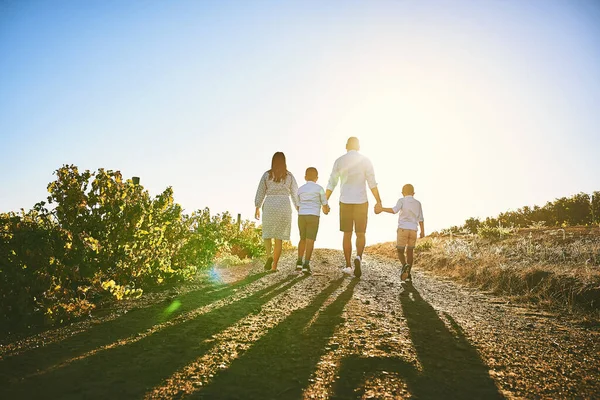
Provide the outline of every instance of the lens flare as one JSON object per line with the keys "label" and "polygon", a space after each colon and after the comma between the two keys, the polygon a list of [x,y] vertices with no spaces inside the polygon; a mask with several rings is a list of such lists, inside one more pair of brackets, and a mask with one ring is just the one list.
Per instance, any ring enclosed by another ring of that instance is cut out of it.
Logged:
{"label": "lens flare", "polygon": [[221,274],[217,269],[215,265],[213,265],[211,269],[208,272],[208,277],[210,282],[213,283],[222,283],[223,281]]}
{"label": "lens flare", "polygon": [[165,309],[164,314],[166,316],[168,316],[173,313],[179,308],[180,308],[181,304],[180,300],[175,300]]}

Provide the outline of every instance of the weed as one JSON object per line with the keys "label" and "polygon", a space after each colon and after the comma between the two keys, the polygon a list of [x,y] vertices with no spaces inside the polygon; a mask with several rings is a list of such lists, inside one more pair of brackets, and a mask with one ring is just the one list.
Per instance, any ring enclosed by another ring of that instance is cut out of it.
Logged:
{"label": "weed", "polygon": [[431,240],[427,240],[429,241],[422,241],[418,242],[415,248],[416,251],[423,252],[428,251],[432,249],[433,245]]}
{"label": "weed", "polygon": [[485,239],[496,240],[501,240],[510,235],[514,232],[514,228],[509,228],[501,226],[491,226],[484,224],[478,228],[477,232],[480,237]]}

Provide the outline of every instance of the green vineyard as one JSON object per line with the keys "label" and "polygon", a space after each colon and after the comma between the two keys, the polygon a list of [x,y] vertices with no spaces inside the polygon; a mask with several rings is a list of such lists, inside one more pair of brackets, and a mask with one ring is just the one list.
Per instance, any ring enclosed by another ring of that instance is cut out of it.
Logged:
{"label": "green vineyard", "polygon": [[120,172],[101,169],[95,172],[80,172],[76,166],[66,165],[54,172],[57,179],[49,184],[47,201],[38,203],[29,211],[0,213],[0,325],[3,331],[63,322],[87,314],[103,302],[132,297],[138,297],[146,290],[190,279],[201,269],[210,266],[219,253],[233,254],[242,258],[260,255],[262,251],[260,229],[251,221],[242,221],[240,226],[229,213],[211,214],[209,209],[199,210],[188,215],[183,213],[181,206],[174,202],[172,189],[168,188],[154,198],[141,186],[130,180],[123,180]]}

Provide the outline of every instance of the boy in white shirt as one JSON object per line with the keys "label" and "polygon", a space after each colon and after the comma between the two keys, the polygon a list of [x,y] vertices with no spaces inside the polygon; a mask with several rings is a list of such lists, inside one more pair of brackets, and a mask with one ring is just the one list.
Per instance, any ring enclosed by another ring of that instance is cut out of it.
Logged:
{"label": "boy in white shirt", "polygon": [[318,180],[318,171],[313,167],[309,167],[306,171],[305,178],[307,182],[298,189],[299,204],[298,217],[298,223],[300,234],[300,241],[298,245],[298,257],[296,271],[301,272],[310,273],[310,261],[318,231],[321,207],[324,214],[328,214],[330,210],[325,194],[324,189],[315,182]]}
{"label": "boy in white shirt", "polygon": [[[397,251],[399,259],[402,265],[401,276],[401,281],[412,280],[411,274],[411,270],[413,263],[413,253],[416,242],[417,227],[420,226],[420,238],[424,238],[424,221],[421,203],[414,198],[414,187],[410,184],[405,184],[402,189],[402,193],[404,197],[399,199],[396,205],[392,208],[386,208],[376,205],[375,211],[378,215],[382,211],[394,214],[399,213],[397,236]],[[405,247],[406,249],[406,259],[405,256]]]}

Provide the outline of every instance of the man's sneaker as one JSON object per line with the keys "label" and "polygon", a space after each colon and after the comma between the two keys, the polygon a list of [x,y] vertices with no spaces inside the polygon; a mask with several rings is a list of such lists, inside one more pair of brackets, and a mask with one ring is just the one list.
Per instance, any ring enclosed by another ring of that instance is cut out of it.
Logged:
{"label": "man's sneaker", "polygon": [[405,264],[402,268],[401,273],[401,280],[404,281],[405,281],[410,278],[410,270],[411,268],[409,264]]}
{"label": "man's sneaker", "polygon": [[296,264],[296,268],[295,271],[298,272],[302,272],[303,268],[303,264],[301,259],[298,259]]}
{"label": "man's sneaker", "polygon": [[342,269],[342,272],[347,275],[353,276],[354,274],[354,272],[352,268],[350,267],[346,267]]}
{"label": "man's sneaker", "polygon": [[306,274],[311,274],[311,270],[310,266],[308,262],[305,262],[302,268],[302,272]]}
{"label": "man's sneaker", "polygon": [[362,274],[361,265],[361,259],[358,257],[357,256],[354,260],[354,275],[356,278],[360,278]]}

